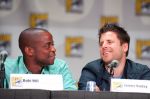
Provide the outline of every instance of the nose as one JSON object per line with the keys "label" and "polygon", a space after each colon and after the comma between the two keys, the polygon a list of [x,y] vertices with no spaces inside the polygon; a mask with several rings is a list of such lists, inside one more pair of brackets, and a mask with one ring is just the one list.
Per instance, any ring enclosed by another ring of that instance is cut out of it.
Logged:
{"label": "nose", "polygon": [[107,47],[107,43],[105,42],[104,41],[101,45],[102,49],[103,48]]}
{"label": "nose", "polygon": [[50,50],[54,52],[56,52],[56,48],[53,46],[52,45]]}

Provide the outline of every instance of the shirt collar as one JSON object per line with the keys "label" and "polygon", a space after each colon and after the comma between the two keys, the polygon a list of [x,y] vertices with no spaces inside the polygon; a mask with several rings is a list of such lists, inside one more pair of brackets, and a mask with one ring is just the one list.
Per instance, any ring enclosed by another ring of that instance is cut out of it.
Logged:
{"label": "shirt collar", "polygon": [[20,57],[19,64],[19,73],[24,73],[28,74],[32,72],[29,72],[24,63],[23,58],[24,57]]}
{"label": "shirt collar", "polygon": [[[25,73],[25,74],[32,74],[32,72],[28,71],[28,69],[26,68],[26,66],[23,60],[23,57],[19,57],[20,58],[18,63],[19,63],[19,72],[20,74],[24,74]],[[50,67],[49,66],[44,66],[44,68],[42,69],[41,74],[49,74],[51,72],[49,70]],[[51,67],[52,67],[52,66]]]}

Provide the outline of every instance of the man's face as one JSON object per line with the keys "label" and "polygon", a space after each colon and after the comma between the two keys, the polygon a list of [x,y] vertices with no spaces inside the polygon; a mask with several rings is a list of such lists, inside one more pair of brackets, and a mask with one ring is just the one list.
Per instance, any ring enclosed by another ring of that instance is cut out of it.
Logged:
{"label": "man's face", "polygon": [[55,55],[56,50],[54,46],[53,38],[51,34],[46,32],[44,32],[40,34],[35,41],[34,48],[34,61],[39,64],[42,65],[49,65],[54,63]]}
{"label": "man's face", "polygon": [[119,39],[117,38],[117,34],[111,31],[109,31],[107,32],[102,34],[100,40],[99,45],[100,43],[100,55],[103,60],[106,64],[110,63],[112,60],[117,59],[115,60],[120,60],[124,57],[126,57],[126,52],[128,47],[126,43],[125,44],[121,44]]}

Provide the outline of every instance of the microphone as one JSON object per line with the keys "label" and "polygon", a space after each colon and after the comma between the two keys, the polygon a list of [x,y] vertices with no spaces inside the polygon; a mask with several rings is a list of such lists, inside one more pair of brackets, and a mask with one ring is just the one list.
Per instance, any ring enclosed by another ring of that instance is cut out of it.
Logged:
{"label": "microphone", "polygon": [[5,50],[1,50],[0,53],[0,88],[4,88],[4,84],[5,74],[5,68],[4,63],[8,55],[8,52]]}
{"label": "microphone", "polygon": [[109,65],[108,63],[108,67],[111,68],[116,68],[118,66],[119,62],[118,60],[113,60]]}
{"label": "microphone", "polygon": [[0,62],[2,65],[5,61],[8,55],[8,52],[6,50],[2,50],[1,52],[0,50]]}
{"label": "microphone", "polygon": [[118,66],[119,62],[120,61],[114,60],[109,64],[108,65],[109,69],[110,67],[110,76],[113,77],[114,73],[114,68],[116,68]]}

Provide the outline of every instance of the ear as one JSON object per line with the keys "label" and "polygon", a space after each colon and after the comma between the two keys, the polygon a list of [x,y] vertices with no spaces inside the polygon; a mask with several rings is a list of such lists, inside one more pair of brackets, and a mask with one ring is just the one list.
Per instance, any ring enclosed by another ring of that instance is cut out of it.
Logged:
{"label": "ear", "polygon": [[123,51],[126,53],[128,50],[128,46],[129,48],[128,43],[125,43],[121,46],[123,47]]}
{"label": "ear", "polygon": [[33,48],[29,47],[25,47],[25,51],[26,55],[31,56],[32,56],[34,51]]}

